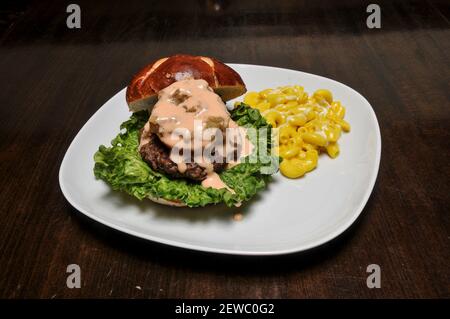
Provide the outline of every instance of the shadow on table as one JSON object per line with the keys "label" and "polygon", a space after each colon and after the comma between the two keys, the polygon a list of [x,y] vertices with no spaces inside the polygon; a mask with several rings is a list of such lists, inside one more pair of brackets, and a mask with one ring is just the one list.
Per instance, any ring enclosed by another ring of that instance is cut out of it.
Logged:
{"label": "shadow on table", "polygon": [[365,218],[365,211],[370,209],[372,202],[370,198],[365,208],[353,225],[335,239],[316,248],[303,252],[274,256],[240,256],[209,253],[196,251],[174,247],[141,239],[110,228],[92,220],[71,207],[77,220],[83,228],[93,233],[96,237],[107,245],[126,254],[130,254],[141,260],[169,266],[178,266],[190,268],[194,270],[220,272],[251,275],[266,274],[281,272],[296,271],[312,267],[336,256],[349,242]]}

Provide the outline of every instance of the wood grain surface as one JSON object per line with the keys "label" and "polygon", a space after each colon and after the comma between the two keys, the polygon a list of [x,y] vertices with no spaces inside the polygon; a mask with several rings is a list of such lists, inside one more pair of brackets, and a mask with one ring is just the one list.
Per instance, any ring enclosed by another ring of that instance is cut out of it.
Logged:
{"label": "wood grain surface", "polygon": [[[67,29],[66,1],[2,1],[0,5],[0,175],[2,183],[0,201],[0,298],[75,298],[79,297],[124,298],[315,298],[411,298],[450,297],[450,172],[449,1],[378,1],[382,11],[382,29],[368,29],[366,7],[371,1],[171,1],[76,1],[81,7],[81,29]],[[66,150],[80,128],[101,105],[126,85],[136,71],[151,60],[181,52],[213,56],[225,62],[260,64],[300,70],[335,79],[356,89],[370,101],[379,119],[383,143],[381,165],[377,183],[363,214],[349,230],[331,243],[306,253],[270,258],[248,258],[197,253],[139,240],[107,228],[84,217],[69,205],[58,187],[58,170]],[[82,289],[66,288],[66,266],[73,263],[80,265],[82,272]],[[366,266],[379,263],[382,273],[381,289],[367,289]]]}

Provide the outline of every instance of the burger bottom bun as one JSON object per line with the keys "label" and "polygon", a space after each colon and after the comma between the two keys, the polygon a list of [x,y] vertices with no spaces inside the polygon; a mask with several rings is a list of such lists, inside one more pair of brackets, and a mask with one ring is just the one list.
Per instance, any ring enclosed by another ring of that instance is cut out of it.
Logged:
{"label": "burger bottom bun", "polygon": [[150,196],[148,196],[149,199],[154,202],[164,205],[176,207],[185,207],[188,206],[184,203],[180,201],[167,200],[167,199]]}
{"label": "burger bottom bun", "polygon": [[[168,199],[154,197],[152,196],[148,196],[148,198],[152,201],[163,205],[175,207],[186,207],[188,206],[184,203],[180,201],[166,200]],[[237,207],[239,207],[242,203],[243,202],[240,202],[234,205]]]}

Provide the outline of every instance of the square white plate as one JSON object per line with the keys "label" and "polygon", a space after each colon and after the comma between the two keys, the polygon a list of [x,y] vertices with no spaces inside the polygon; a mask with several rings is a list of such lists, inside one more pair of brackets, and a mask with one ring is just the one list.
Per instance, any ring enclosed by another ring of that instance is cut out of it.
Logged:
{"label": "square white plate", "polygon": [[[178,208],[159,205],[148,200],[140,201],[126,194],[114,191],[103,181],[95,179],[93,172],[93,156],[101,144],[110,145],[110,141],[119,133],[119,125],[130,117],[125,99],[125,89],[119,92],[101,107],[82,128],[68,148],[60,168],[59,177],[60,186],[65,197],[74,207],[87,216],[110,227],[138,237],[179,247],[218,253],[249,255],[274,255],[301,251],[318,246],[336,237],[349,227],[360,214],[372,191],[378,172],[381,149],[381,136],[375,113],[366,99],[348,86],[326,78],[298,71],[255,65],[229,64],[242,76],[249,92],[285,85],[300,84],[309,94],[322,87],[332,91],[335,99],[340,100],[347,110],[345,119],[353,126],[351,132],[342,135],[339,141],[341,149],[340,155],[334,161],[325,155],[320,155],[318,168],[300,179],[290,180],[277,173],[269,187],[248,203],[239,208],[228,208],[224,206],[211,206],[203,208]],[[235,221],[232,217],[234,213],[243,213],[243,220]]]}

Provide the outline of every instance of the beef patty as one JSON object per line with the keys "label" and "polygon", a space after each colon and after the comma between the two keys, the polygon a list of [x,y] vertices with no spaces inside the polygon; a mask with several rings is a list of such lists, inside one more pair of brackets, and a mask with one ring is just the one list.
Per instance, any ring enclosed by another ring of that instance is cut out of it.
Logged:
{"label": "beef patty", "polygon": [[[151,168],[161,173],[163,173],[175,178],[185,178],[196,181],[202,181],[207,177],[207,173],[206,169],[195,163],[186,163],[186,169],[183,173],[179,172],[177,164],[170,159],[170,151],[168,147],[161,142],[156,133],[146,132],[143,134],[148,134],[149,142],[141,147],[140,152],[141,157],[151,166]],[[224,169],[226,165],[223,160],[223,163],[213,163],[213,168],[215,172],[219,172]]]}

